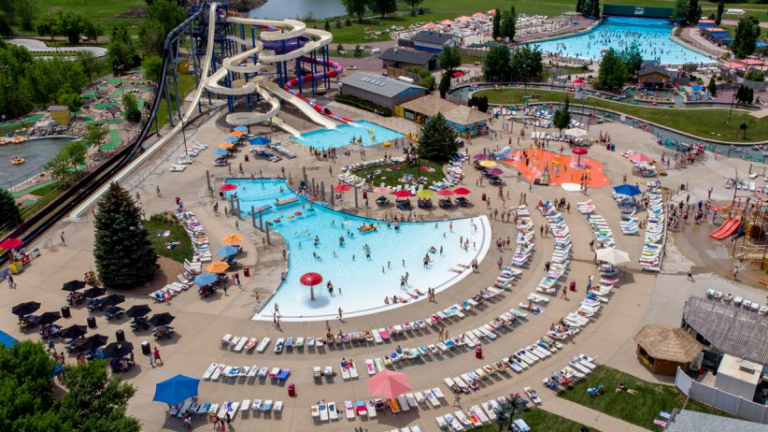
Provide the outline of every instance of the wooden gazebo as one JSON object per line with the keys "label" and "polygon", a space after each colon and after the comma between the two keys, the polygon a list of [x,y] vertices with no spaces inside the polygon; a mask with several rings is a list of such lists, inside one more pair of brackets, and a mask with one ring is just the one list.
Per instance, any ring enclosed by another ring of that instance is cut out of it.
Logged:
{"label": "wooden gazebo", "polygon": [[686,370],[688,366],[702,351],[704,347],[690,334],[686,330],[679,328],[671,328],[655,325],[646,325],[635,335],[634,339],[637,344],[637,357],[652,373],[657,374],[674,376],[678,367]]}

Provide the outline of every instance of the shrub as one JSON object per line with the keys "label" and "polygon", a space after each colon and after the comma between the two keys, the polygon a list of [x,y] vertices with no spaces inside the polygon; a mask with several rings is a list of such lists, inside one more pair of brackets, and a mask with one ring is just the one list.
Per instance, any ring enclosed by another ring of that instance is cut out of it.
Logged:
{"label": "shrub", "polygon": [[346,95],[340,94],[341,95],[336,95],[335,100],[338,102],[353,106],[367,111],[373,112],[380,115],[384,117],[391,117],[392,113],[391,109],[382,106],[369,101],[364,100],[355,96],[350,95]]}
{"label": "shrub", "polygon": [[348,16],[345,21],[345,26],[352,26],[352,23]]}
{"label": "shrub", "polygon": [[358,58],[363,56],[363,50],[361,46],[361,45],[357,44],[353,52],[353,56]]}
{"label": "shrub", "polygon": [[764,81],[765,79],[765,72],[761,70],[755,69],[750,69],[745,75],[745,79],[751,81]]}

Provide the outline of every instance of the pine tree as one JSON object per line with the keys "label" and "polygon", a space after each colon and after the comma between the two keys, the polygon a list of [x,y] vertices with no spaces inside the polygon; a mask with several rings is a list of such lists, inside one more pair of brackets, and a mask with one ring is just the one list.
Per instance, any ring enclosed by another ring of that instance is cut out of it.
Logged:
{"label": "pine tree", "polygon": [[592,0],[591,6],[592,6],[591,12],[591,16],[592,16],[596,19],[600,18],[601,14],[600,0]]}
{"label": "pine tree", "polygon": [[754,89],[750,87],[749,87],[747,91],[747,98],[746,96],[747,103],[752,104],[754,101]]}
{"label": "pine tree", "polygon": [[506,37],[509,37],[509,41],[512,42],[516,35],[516,23],[517,19],[516,8],[513,6],[511,6],[510,15],[510,23],[508,24]]}
{"label": "pine tree", "polygon": [[576,8],[576,12],[582,13],[581,12],[583,9],[584,4],[584,0],[577,0]]}
{"label": "pine tree", "polygon": [[456,132],[448,123],[442,113],[439,113],[429,119],[422,129],[422,137],[417,148],[418,156],[428,160],[441,162],[446,161],[453,157],[458,150],[457,136]]}
{"label": "pine tree", "polygon": [[104,285],[108,287],[125,289],[135,287],[150,281],[158,269],[157,262],[157,255],[153,249],[146,230],[141,223],[139,211],[128,192],[116,183],[112,183],[108,190],[98,203],[98,212],[95,216],[95,236],[94,255],[99,276]]}
{"label": "pine tree", "polygon": [[553,126],[559,130],[567,129],[570,125],[571,118],[570,107],[570,101],[568,96],[566,95],[564,105],[556,110],[554,115],[553,122]]}
{"label": "pine tree", "polygon": [[715,97],[717,93],[716,83],[714,77],[712,77],[707,87],[712,96]]}
{"label": "pine tree", "polygon": [[717,9],[717,13],[715,17],[715,25],[718,26],[720,25],[722,17],[724,10],[724,0],[718,0]]}
{"label": "pine tree", "polygon": [[450,88],[451,82],[451,78],[449,74],[445,73],[444,73],[440,81],[439,85],[439,89],[440,97],[444,99],[447,92]]}
{"label": "pine tree", "polygon": [[500,36],[501,20],[501,13],[499,8],[496,8],[492,23],[492,38],[493,40],[497,40]]}
{"label": "pine tree", "polygon": [[22,222],[20,211],[11,193],[5,189],[0,188],[0,230],[5,230],[14,228]]}

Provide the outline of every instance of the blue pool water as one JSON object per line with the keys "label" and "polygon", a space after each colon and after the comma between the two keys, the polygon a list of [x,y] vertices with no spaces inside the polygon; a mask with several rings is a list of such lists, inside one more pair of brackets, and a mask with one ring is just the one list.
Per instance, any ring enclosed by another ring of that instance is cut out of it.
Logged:
{"label": "blue pool water", "polygon": [[[264,222],[281,219],[271,227],[287,240],[289,255],[289,270],[285,280],[272,298],[253,319],[271,321],[274,304],[278,304],[283,320],[325,320],[335,318],[341,306],[345,317],[362,315],[400,306],[384,303],[384,297],[395,295],[409,298],[407,292],[417,288],[424,294],[430,286],[440,292],[470,273],[458,264],[469,265],[473,259],[482,260],[489,248],[491,232],[487,217],[479,217],[438,222],[412,223],[401,223],[399,232],[384,222],[343,214],[319,205],[312,206],[302,199],[294,204],[276,207],[274,202],[297,196],[282,181],[233,179],[226,182],[239,185],[237,191],[243,210],[270,206],[263,216]],[[311,300],[309,287],[301,285],[299,279],[305,272],[318,272],[325,280],[314,288],[315,300]],[[378,231],[360,234],[357,228],[370,223],[378,224]],[[400,279],[407,271],[409,275],[407,290],[401,290]],[[423,267],[423,258],[428,252],[433,263],[427,268]],[[461,238],[470,240],[468,251],[458,246]],[[329,295],[326,284],[329,280],[334,284],[334,293]],[[365,244],[369,246],[372,259],[366,259]],[[437,253],[429,253],[431,245],[438,249]],[[314,246],[314,237],[319,236],[319,244]],[[344,244],[340,246],[339,237],[344,237]],[[352,192],[346,192],[350,202]],[[449,269],[463,270],[459,273]]]}
{"label": "blue pool water", "polygon": [[371,122],[364,120],[360,120],[351,124],[344,124],[340,125],[335,129],[325,129],[302,134],[300,138],[292,137],[293,140],[304,145],[320,149],[336,148],[350,144],[354,138],[362,138],[362,146],[369,146],[395,140],[404,137],[404,135]]}
{"label": "blue pool water", "polygon": [[714,61],[708,57],[687,48],[669,39],[673,26],[669,21],[656,19],[623,17],[610,17],[604,19],[603,23],[588,32],[568,37],[558,38],[537,43],[529,44],[538,47],[545,53],[551,53],[588,60],[598,61],[604,49],[614,48],[619,51],[625,48],[633,42],[637,42],[645,60],[657,60],[664,64],[705,63],[710,63]]}
{"label": "blue pool water", "polygon": [[9,348],[18,342],[16,339],[1,330],[0,331],[0,345],[4,345],[7,348]]}

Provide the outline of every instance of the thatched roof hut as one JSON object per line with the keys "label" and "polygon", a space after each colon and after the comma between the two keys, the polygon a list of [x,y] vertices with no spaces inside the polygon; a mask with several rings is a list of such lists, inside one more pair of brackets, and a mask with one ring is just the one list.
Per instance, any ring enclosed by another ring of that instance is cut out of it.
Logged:
{"label": "thatched roof hut", "polygon": [[669,375],[674,375],[678,366],[685,369],[702,351],[704,347],[688,332],[680,328],[671,328],[655,325],[646,325],[633,337],[638,346],[637,351],[638,359],[647,366],[654,373]]}

